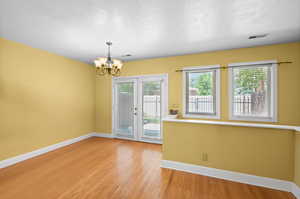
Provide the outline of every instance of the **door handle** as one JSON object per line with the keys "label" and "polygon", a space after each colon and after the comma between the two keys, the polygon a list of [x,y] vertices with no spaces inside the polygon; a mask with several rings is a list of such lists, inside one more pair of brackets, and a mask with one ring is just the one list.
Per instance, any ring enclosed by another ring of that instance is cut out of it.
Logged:
{"label": "door handle", "polygon": [[139,109],[136,107],[133,109],[135,110],[134,114],[136,117],[137,113],[136,111]]}

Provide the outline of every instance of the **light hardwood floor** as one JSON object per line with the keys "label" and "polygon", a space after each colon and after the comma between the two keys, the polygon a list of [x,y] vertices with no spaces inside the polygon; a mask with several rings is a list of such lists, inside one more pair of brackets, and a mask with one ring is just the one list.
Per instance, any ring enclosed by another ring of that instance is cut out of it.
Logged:
{"label": "light hardwood floor", "polygon": [[163,198],[174,199],[295,199],[290,193],[237,183],[204,176],[197,175],[166,169],[160,169],[161,149],[160,145],[135,142],[116,139],[96,138],[91,138],[20,163],[0,170],[0,199],[7,199],[112,199],[159,199]]}

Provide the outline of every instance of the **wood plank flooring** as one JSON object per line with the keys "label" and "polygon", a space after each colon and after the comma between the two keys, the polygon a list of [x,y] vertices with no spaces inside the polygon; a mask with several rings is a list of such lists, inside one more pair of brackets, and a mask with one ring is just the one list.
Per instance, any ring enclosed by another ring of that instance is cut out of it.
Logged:
{"label": "wood plank flooring", "polygon": [[295,199],[290,193],[237,183],[183,172],[160,168],[161,152],[161,146],[159,145],[114,139],[98,138],[91,138],[57,150],[0,170],[0,198],[3,199],[163,199],[277,199]]}

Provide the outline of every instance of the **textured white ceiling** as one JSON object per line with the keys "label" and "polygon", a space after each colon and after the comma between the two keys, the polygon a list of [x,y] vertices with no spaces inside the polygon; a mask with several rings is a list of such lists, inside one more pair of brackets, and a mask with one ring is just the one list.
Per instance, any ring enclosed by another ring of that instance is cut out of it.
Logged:
{"label": "textured white ceiling", "polygon": [[[112,56],[126,60],[130,60],[186,54],[206,51],[246,47],[267,44],[279,43],[300,40],[300,0],[0,0],[0,36],[9,39],[75,59],[90,63],[98,56],[106,56],[106,50],[105,41],[109,40],[113,41]],[[268,33],[267,37],[254,40],[248,40],[248,35]],[[121,56],[130,53],[132,57],[125,58]]]}

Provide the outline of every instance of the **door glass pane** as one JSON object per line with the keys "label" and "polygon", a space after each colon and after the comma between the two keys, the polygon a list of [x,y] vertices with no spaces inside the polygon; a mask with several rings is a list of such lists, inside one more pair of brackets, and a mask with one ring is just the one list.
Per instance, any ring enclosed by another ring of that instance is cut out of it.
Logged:
{"label": "door glass pane", "polygon": [[134,83],[132,82],[123,82],[117,84],[117,113],[117,128],[116,130],[118,134],[129,137],[133,137],[134,127]]}
{"label": "door glass pane", "polygon": [[159,138],[161,137],[160,133],[161,129],[160,123],[161,125],[161,81],[148,81],[142,83],[142,91],[143,89],[142,95],[143,103],[142,101],[143,111],[143,115],[142,113],[143,119],[143,132],[142,137],[147,138]]}

